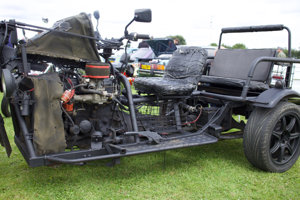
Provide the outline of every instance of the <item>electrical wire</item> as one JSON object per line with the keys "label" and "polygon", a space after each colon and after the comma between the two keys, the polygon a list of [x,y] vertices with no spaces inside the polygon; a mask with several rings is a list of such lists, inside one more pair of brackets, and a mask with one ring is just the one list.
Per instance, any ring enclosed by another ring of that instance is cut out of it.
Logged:
{"label": "electrical wire", "polygon": [[187,125],[195,123],[198,121],[202,113],[202,106],[201,106],[199,114],[196,119],[190,122],[187,122],[181,125]]}

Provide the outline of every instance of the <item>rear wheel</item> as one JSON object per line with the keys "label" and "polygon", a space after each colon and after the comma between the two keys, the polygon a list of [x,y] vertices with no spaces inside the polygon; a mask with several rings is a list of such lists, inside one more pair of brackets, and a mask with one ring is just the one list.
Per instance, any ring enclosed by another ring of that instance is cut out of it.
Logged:
{"label": "rear wheel", "polygon": [[250,163],[251,163],[256,167],[266,171],[277,172],[284,172],[291,168],[298,158],[300,153],[300,107],[294,104],[287,102],[282,102],[272,109],[261,108],[257,108],[252,112],[245,129],[244,134],[244,140],[243,142],[245,154]]}

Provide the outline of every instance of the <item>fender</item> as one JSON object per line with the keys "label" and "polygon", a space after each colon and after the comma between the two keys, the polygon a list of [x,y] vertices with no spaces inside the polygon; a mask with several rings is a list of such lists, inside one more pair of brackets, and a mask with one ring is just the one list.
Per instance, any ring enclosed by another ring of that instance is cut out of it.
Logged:
{"label": "fender", "polygon": [[282,89],[272,88],[268,90],[267,90],[260,94],[257,98],[250,100],[250,102],[252,102],[254,106],[268,108],[272,108],[276,106],[282,99],[284,99],[292,97],[300,97],[300,94],[294,90],[290,89]]}

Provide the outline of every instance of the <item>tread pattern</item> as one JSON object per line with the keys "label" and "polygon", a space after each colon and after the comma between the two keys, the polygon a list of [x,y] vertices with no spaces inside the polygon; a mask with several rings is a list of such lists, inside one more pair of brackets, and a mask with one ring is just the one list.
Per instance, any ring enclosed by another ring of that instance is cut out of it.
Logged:
{"label": "tread pattern", "polygon": [[271,157],[269,153],[270,145],[270,139],[274,128],[276,124],[281,117],[288,113],[295,113],[300,119],[300,108],[296,105],[292,103],[286,102],[280,102],[277,106],[272,109],[260,108],[255,108],[250,117],[245,128],[244,134],[244,138],[243,143],[245,156],[249,161],[252,164],[256,167],[266,171],[277,172],[283,172],[287,170],[292,167],[297,160],[300,152],[299,143],[298,144],[298,149],[293,158],[287,163],[283,165],[278,165],[272,162]]}

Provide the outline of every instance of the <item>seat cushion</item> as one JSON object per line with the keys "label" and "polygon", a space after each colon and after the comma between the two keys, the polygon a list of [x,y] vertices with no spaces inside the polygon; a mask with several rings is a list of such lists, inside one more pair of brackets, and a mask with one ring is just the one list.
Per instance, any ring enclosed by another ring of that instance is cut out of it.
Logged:
{"label": "seat cushion", "polygon": [[[256,59],[263,56],[270,57],[275,57],[276,49],[219,49],[217,52],[214,60],[210,70],[209,76],[202,76],[200,80],[201,83],[209,83],[209,85],[219,86],[224,87],[229,87],[241,88],[245,86],[248,75],[251,68]],[[268,81],[273,62],[260,62],[257,66],[252,79],[250,83],[249,89],[253,91],[261,91],[269,89]]]}
{"label": "seat cushion", "polygon": [[[219,77],[213,76],[205,76],[203,75],[200,80],[200,83],[210,83],[210,84],[218,86],[218,85],[222,86],[226,86],[231,87],[241,88],[246,84],[246,80],[230,78]],[[263,91],[269,89],[269,85],[262,82],[256,81],[251,81],[250,84],[249,89],[255,91]]]}
{"label": "seat cushion", "polygon": [[[214,59],[212,67],[211,67],[209,75],[218,77],[238,79],[246,80],[248,78],[248,74],[251,68],[253,62],[258,58],[263,56],[270,57],[274,57],[276,53],[276,49],[219,49],[216,53],[215,59]],[[272,62],[260,62],[257,66],[252,79],[254,81],[258,81],[263,82],[267,80],[269,76],[272,65]]]}
{"label": "seat cushion", "polygon": [[196,88],[196,84],[189,83],[184,79],[173,79],[157,77],[143,77],[139,78],[135,78],[134,85],[137,90],[143,93],[152,93],[162,95],[185,95],[189,94]]}
{"label": "seat cushion", "polygon": [[204,65],[206,62],[207,54],[206,50],[199,47],[191,46],[185,46],[181,47],[174,52],[166,68],[165,74],[163,78],[159,77],[140,77],[135,79],[135,86],[137,90],[143,93],[154,93],[160,95],[184,95],[189,94],[195,89],[198,82],[203,72]]}
{"label": "seat cushion", "polygon": [[206,63],[207,56],[207,52],[206,50],[199,47],[193,46],[185,46],[178,48],[173,54],[166,68],[164,77],[166,78],[173,79],[185,79],[189,82],[196,84],[203,73],[205,63]]}

